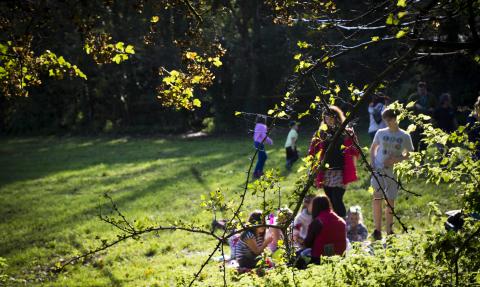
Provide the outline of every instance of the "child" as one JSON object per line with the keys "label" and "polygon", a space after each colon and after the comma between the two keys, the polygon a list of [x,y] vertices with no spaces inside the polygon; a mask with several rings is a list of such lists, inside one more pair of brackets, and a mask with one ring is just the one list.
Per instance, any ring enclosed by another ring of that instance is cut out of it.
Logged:
{"label": "child", "polygon": [[297,149],[296,144],[298,137],[298,123],[292,120],[289,124],[290,130],[287,137],[285,145],[286,153],[286,168],[290,171],[295,161],[297,161],[299,157]]}
{"label": "child", "polygon": [[366,240],[368,236],[368,232],[367,229],[363,223],[363,217],[359,206],[352,206],[347,213],[347,237],[350,242],[362,242]]}
{"label": "child", "polygon": [[[278,241],[280,240],[284,240],[284,236],[280,228],[269,228],[267,232],[267,234],[271,236],[272,240],[270,244],[268,246],[272,253],[276,251],[278,248]],[[276,221],[272,223],[280,226],[285,224],[287,220],[287,219],[291,217],[293,213],[289,208],[285,207],[279,210]]]}
{"label": "child", "polygon": [[[387,109],[382,113],[382,117],[388,127],[377,131],[370,149],[371,165],[374,170],[376,178],[372,175],[371,183],[375,191],[373,195],[373,213],[375,229],[372,235],[375,241],[382,238],[381,232],[382,222],[381,223],[382,215],[382,200],[386,199],[390,206],[394,208],[394,202],[397,197],[398,191],[398,184],[395,176],[393,172],[393,168],[394,164],[402,161],[408,158],[408,153],[414,150],[411,137],[407,132],[399,128],[397,120],[397,112],[391,109]],[[385,208],[386,228],[387,234],[393,234],[392,228],[393,222],[393,214],[388,204]]]}
{"label": "child", "polygon": [[273,141],[267,136],[267,132],[266,117],[262,115],[257,115],[256,123],[253,137],[254,141],[254,145],[258,152],[258,158],[257,163],[255,167],[253,177],[254,179],[259,178],[263,175],[263,168],[265,163],[267,159],[267,155],[265,149],[264,143],[272,145]]}
{"label": "child", "polygon": [[[257,258],[270,243],[271,243],[272,239],[271,237],[265,237],[265,227],[257,227],[248,229],[241,234],[240,239],[237,243],[235,253],[235,257],[238,262],[240,268],[248,268],[250,269],[255,267],[259,259]],[[263,215],[261,211],[255,211],[250,214],[248,222],[252,225],[260,225],[265,224],[265,220]]]}
{"label": "child", "polygon": [[312,210],[312,205],[311,205],[313,198],[316,196],[312,194],[309,194],[305,196],[303,203],[303,207],[301,211],[295,218],[293,226],[293,240],[295,244],[298,249],[304,249],[304,241],[306,237],[308,232],[308,228],[313,219],[311,214]]}

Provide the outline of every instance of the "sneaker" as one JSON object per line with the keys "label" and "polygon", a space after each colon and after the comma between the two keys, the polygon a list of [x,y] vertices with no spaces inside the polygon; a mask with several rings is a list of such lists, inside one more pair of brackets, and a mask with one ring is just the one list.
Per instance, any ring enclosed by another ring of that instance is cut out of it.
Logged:
{"label": "sneaker", "polygon": [[393,230],[389,232],[387,232],[387,235],[394,235],[395,234]]}
{"label": "sneaker", "polygon": [[380,231],[375,229],[371,236],[372,236],[375,241],[377,240],[381,240],[382,239],[382,235]]}

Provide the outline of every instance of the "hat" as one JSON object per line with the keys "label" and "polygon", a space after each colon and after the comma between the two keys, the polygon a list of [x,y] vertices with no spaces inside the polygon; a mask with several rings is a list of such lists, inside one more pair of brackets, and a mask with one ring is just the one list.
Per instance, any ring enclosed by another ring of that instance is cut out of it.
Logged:
{"label": "hat", "polygon": [[289,123],[289,127],[292,127],[299,124],[299,122],[294,121],[290,121]]}

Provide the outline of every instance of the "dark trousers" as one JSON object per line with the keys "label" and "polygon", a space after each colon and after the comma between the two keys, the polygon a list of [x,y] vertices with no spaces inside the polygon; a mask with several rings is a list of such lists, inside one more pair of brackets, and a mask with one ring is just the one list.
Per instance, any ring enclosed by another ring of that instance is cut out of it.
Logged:
{"label": "dark trousers", "polygon": [[255,148],[258,149],[258,158],[254,171],[254,177],[258,177],[263,174],[263,170],[265,163],[267,159],[267,155],[265,149],[264,144],[263,144],[259,142],[254,142]]}
{"label": "dark trousers", "polygon": [[290,169],[292,167],[293,163],[297,161],[299,157],[298,154],[298,150],[297,152],[296,148],[294,149],[291,147],[287,147],[286,150],[286,165],[287,169]]}
{"label": "dark trousers", "polygon": [[345,188],[339,187],[332,187],[324,186],[324,190],[331,202],[334,210],[336,214],[340,217],[345,218],[346,216],[346,210],[345,206],[343,202],[343,197],[345,193]]}

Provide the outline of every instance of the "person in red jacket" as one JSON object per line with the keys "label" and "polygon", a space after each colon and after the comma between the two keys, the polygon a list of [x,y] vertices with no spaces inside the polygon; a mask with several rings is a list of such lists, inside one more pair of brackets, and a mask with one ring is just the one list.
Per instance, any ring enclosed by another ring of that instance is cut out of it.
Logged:
{"label": "person in red jacket", "polygon": [[311,262],[319,264],[321,256],[326,256],[341,255],[345,252],[347,244],[346,239],[346,222],[341,218],[332,210],[329,198],[325,196],[318,196],[313,199],[312,206],[312,214],[313,220],[309,227],[307,237],[305,240],[305,245],[307,248],[311,248]]}
{"label": "person in red jacket", "polygon": [[325,161],[326,162],[325,169],[319,170],[315,183],[317,188],[323,188],[326,194],[329,198],[337,215],[344,218],[346,217],[346,208],[343,199],[346,189],[346,185],[357,180],[356,169],[355,165],[359,152],[354,145],[355,135],[353,129],[347,128],[345,133],[336,142],[332,142],[333,136],[342,123],[345,121],[345,117],[341,109],[335,106],[330,106],[328,111],[324,112],[323,116],[323,120],[318,130],[313,137],[309,150],[309,154],[319,163],[325,156],[326,150],[329,145],[333,145],[331,150]]}

